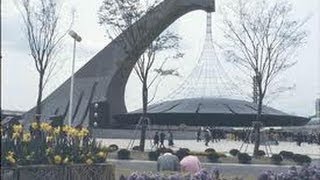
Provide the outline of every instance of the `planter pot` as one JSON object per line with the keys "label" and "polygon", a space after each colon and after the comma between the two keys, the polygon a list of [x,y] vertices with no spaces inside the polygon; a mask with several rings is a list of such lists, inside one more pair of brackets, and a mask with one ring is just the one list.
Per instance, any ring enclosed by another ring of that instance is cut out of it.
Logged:
{"label": "planter pot", "polygon": [[1,179],[8,180],[92,180],[90,179],[99,180],[115,180],[115,170],[114,165],[107,163],[102,163],[100,164],[96,164],[88,165],[84,164],[62,165],[37,165],[19,166],[12,168],[1,168]]}

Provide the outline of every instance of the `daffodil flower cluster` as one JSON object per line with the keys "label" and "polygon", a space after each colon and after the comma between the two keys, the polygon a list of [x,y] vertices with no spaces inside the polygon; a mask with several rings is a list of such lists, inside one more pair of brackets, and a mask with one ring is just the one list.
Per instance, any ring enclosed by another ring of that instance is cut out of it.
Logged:
{"label": "daffodil flower cluster", "polygon": [[4,149],[3,154],[6,156],[1,156],[1,159],[5,166],[36,164],[54,164],[56,165],[78,163],[85,163],[89,165],[95,163],[100,163],[105,162],[108,154],[107,150],[97,143],[94,138],[91,137],[88,129],[83,127],[77,128],[67,125],[55,127],[46,122],[39,123],[34,121],[29,128],[30,132],[26,131],[21,124],[13,125],[8,129],[12,129],[12,132],[8,133],[8,135],[4,137],[3,141]]}

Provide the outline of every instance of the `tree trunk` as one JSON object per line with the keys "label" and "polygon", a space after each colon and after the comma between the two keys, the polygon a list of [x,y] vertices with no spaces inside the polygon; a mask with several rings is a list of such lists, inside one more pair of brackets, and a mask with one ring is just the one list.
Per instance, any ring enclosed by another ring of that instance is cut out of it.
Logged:
{"label": "tree trunk", "polygon": [[39,124],[40,121],[41,115],[41,103],[42,99],[43,87],[43,83],[44,73],[42,72],[40,72],[39,75],[38,93],[36,108],[36,112],[35,116],[36,120]]}
{"label": "tree trunk", "polygon": [[139,148],[140,146],[140,151],[142,151],[143,153],[145,146],[146,133],[147,125],[147,113],[148,97],[148,93],[147,82],[146,79],[143,83],[142,92],[142,97],[143,109],[143,113],[141,123],[141,128],[140,143]]}
{"label": "tree trunk", "polygon": [[257,156],[259,150],[260,142],[260,130],[262,123],[261,119],[262,107],[262,101],[263,97],[262,99],[261,94],[260,92],[262,91],[259,90],[258,102],[257,107],[258,105],[256,121],[253,125],[254,129],[255,140],[254,143],[254,153],[253,151],[254,156]]}

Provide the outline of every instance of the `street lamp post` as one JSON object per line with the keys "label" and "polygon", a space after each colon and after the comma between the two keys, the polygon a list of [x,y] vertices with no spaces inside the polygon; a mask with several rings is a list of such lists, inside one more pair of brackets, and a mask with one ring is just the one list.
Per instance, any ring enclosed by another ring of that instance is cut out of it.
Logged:
{"label": "street lamp post", "polygon": [[76,46],[76,42],[80,42],[82,39],[77,33],[72,30],[71,31],[70,29],[69,34],[74,40],[73,52],[72,69],[70,88],[70,93],[69,108],[68,125],[71,126],[72,118],[73,101],[73,97],[74,81],[74,72],[75,60]]}

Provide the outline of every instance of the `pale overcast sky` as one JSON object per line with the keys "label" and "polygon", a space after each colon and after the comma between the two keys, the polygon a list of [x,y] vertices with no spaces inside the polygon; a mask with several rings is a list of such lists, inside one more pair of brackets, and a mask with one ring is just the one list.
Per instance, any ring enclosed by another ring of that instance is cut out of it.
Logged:
{"label": "pale overcast sky", "polygon": [[[1,2],[1,21],[2,25],[1,30],[2,40],[1,45],[2,57],[2,109],[27,111],[35,105],[37,93],[37,74],[30,56],[26,41],[23,35],[21,18],[12,0],[6,0]],[[319,0],[293,0],[296,17],[300,18],[311,16],[306,26],[309,33],[307,45],[298,52],[298,64],[283,75],[281,79],[287,84],[296,84],[296,89],[280,96],[277,100],[272,101],[269,105],[288,113],[306,116],[313,115],[315,99],[320,96],[320,42],[320,4]],[[185,58],[171,63],[170,67],[180,67],[179,72],[184,76],[179,78],[170,78],[160,85],[159,92],[156,99],[162,99],[171,91],[187,76],[195,65],[204,41],[206,14],[201,11],[195,11],[184,16],[175,22],[171,27],[179,33],[183,39],[182,43],[182,47],[185,53]],[[71,0],[66,3],[64,7],[63,16],[68,16],[71,12],[73,7],[76,11],[76,17],[73,29],[81,35],[84,40],[77,46],[77,52],[76,69],[80,68],[92,57],[110,42],[105,36],[105,30],[97,24],[97,12],[102,0],[93,0],[89,1],[77,0]],[[69,77],[71,73],[72,40],[67,36],[63,50],[59,58],[60,64],[57,73],[50,81],[45,91],[45,97],[49,94]],[[140,85],[136,77],[131,76],[127,85],[126,96],[126,101],[128,110],[133,110],[140,107],[141,101]],[[220,13],[217,11],[213,16],[213,33],[222,22],[215,16]],[[217,0],[217,6],[223,6],[223,0]],[[214,37],[218,43],[219,40],[217,32],[217,37]]]}

